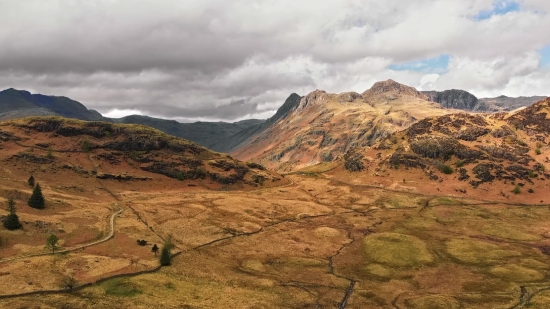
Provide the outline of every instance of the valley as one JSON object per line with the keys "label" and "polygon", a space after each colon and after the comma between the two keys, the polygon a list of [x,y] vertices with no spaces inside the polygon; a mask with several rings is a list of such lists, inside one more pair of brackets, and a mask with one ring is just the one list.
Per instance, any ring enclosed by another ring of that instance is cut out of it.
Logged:
{"label": "valley", "polygon": [[[375,86],[361,95],[353,93],[331,94],[318,90],[302,98],[296,96],[267,124],[251,124],[252,148],[230,156],[144,126],[51,117],[31,117],[0,122],[1,198],[14,201],[22,229],[0,229],[0,308],[433,308],[544,308],[550,298],[550,202],[548,198],[548,98],[516,112],[491,114],[469,114],[441,108],[414,89],[388,80]],[[40,184],[47,203],[43,210],[26,205],[32,193],[29,177]],[[160,255],[152,248],[171,246],[170,265],[159,266]],[[56,253],[45,247],[47,237],[54,233],[59,239]],[[324,150],[335,154],[331,159],[315,161]],[[4,221],[10,213],[2,207],[0,215]],[[274,159],[273,154],[284,148],[285,154]],[[299,139],[301,145],[287,149]]]}

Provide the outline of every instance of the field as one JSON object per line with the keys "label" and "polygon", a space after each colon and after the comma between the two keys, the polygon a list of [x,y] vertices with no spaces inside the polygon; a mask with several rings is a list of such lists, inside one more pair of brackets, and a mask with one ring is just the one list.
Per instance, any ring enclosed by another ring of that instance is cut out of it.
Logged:
{"label": "field", "polygon": [[[135,181],[137,190],[123,190],[115,180],[102,181],[103,185],[114,193],[118,201],[108,200],[108,195],[100,193],[89,219],[76,224],[89,208],[76,201],[78,195],[58,195],[60,205],[71,204],[51,210],[52,217],[65,226],[75,226],[74,231],[60,236],[63,241],[75,244],[97,238],[99,231],[108,230],[107,219],[112,210],[107,206],[116,203],[125,210],[116,220],[114,238],[98,245],[64,254],[43,256],[0,263],[2,295],[42,289],[60,289],[59,282],[68,271],[82,284],[122,273],[131,273],[155,268],[157,263],[149,247],[171,236],[179,254],[173,258],[172,265],[151,273],[114,278],[68,293],[12,297],[1,300],[1,306],[7,308],[522,308],[545,308],[550,296],[550,256],[549,205],[518,206],[497,202],[468,200],[455,197],[431,196],[335,182],[321,174],[312,173],[307,175],[288,175],[289,185],[243,192],[151,190]],[[42,250],[36,237],[27,237],[27,243],[21,235],[21,245],[2,245],[2,257]],[[149,246],[139,247],[135,239],[146,239]],[[21,233],[2,231],[1,238],[11,238],[5,233]]]}

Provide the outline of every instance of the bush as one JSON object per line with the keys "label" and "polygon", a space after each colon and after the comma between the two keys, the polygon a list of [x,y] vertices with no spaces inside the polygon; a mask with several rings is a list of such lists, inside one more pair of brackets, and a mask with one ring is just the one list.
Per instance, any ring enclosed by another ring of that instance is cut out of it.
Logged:
{"label": "bush", "polygon": [[137,244],[141,246],[145,246],[147,245],[147,241],[145,240],[139,240],[138,238],[137,243]]}
{"label": "bush", "polygon": [[445,174],[451,174],[453,173],[453,169],[449,166],[447,165],[443,165],[440,167],[440,171],[444,173]]}
{"label": "bush", "polygon": [[519,194],[521,191],[521,189],[519,185],[516,185],[514,189],[511,191],[515,194]]}
{"label": "bush", "polygon": [[89,142],[88,139],[84,139],[82,143],[82,150],[85,152],[89,152],[91,147]]}
{"label": "bush", "polygon": [[183,173],[181,172],[177,172],[176,174],[176,178],[181,181],[185,179],[183,178],[185,178]]}
{"label": "bush", "polygon": [[465,163],[463,162],[465,161],[460,160],[456,162],[455,165],[457,168],[463,167]]}
{"label": "bush", "polygon": [[536,148],[535,153],[538,155],[542,154],[541,153],[541,149],[540,148]]}

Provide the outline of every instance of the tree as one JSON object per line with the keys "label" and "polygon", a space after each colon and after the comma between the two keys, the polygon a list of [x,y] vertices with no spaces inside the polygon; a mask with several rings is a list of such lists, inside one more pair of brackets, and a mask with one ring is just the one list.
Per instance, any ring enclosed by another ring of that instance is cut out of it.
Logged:
{"label": "tree", "polygon": [[78,283],[79,282],[75,279],[73,274],[65,274],[61,279],[60,284],[62,288],[72,291],[74,287],[76,287]]}
{"label": "tree", "polygon": [[58,245],[59,238],[53,233],[49,235],[46,242],[46,248],[50,249],[52,250],[52,254],[55,254],[55,251],[58,247],[57,243]]}
{"label": "tree", "polygon": [[36,183],[36,186],[35,186],[32,194],[28,201],[28,205],[33,208],[40,209],[44,209],[45,207],[45,200],[40,187],[39,183]]}
{"label": "tree", "polygon": [[158,248],[157,244],[154,244],[152,248],[151,252],[154,252],[155,256],[156,257],[159,250],[159,246]]}
{"label": "tree", "polygon": [[34,179],[33,175],[31,175],[28,180],[28,184],[30,187],[34,187],[35,183],[35,177]]}
{"label": "tree", "polygon": [[7,203],[7,209],[9,213],[5,218],[3,222],[4,227],[9,230],[13,230],[20,229],[22,226],[16,213],[16,206],[13,198],[9,196]]}
{"label": "tree", "polygon": [[165,245],[162,248],[160,258],[159,260],[161,265],[163,266],[167,266],[171,265],[171,250],[169,246]]}

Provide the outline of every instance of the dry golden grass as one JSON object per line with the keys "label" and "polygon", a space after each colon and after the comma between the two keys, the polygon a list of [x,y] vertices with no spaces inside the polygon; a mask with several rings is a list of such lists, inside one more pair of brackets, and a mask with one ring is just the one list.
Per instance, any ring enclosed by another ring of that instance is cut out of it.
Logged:
{"label": "dry golden grass", "polygon": [[[343,183],[313,173],[288,175],[289,184],[252,191],[217,191],[185,186],[176,180],[162,178],[155,182],[121,182],[110,180],[101,181],[49,165],[20,164],[16,161],[1,166],[6,176],[0,180],[0,191],[5,196],[15,189],[20,192],[16,197],[19,216],[25,222],[23,230],[11,232],[0,228],[0,254],[2,258],[43,251],[47,229],[54,225],[63,245],[78,245],[100,238],[107,230],[107,219],[117,204],[125,210],[116,220],[114,238],[104,243],[71,253],[22,259],[0,263],[0,290],[3,295],[48,289],[57,289],[65,276],[73,275],[80,284],[117,274],[129,274],[156,267],[157,261],[150,247],[171,235],[179,255],[173,259],[173,264],[155,273],[113,279],[72,293],[1,299],[1,308],[337,308],[352,280],[357,282],[345,308],[508,308],[518,303],[522,284],[534,293],[533,308],[541,307],[548,298],[544,288],[549,286],[550,257],[539,249],[550,245],[548,205],[517,206],[494,203],[489,204],[458,197],[439,197]],[[43,187],[49,207],[42,211],[31,209],[24,204],[31,192],[25,182],[32,172]],[[58,158],[83,166],[99,164],[82,154],[59,154]],[[34,227],[36,220],[48,222],[48,228]],[[135,243],[137,239],[146,239],[150,245],[142,247]],[[104,189],[113,192],[117,200]]]}

